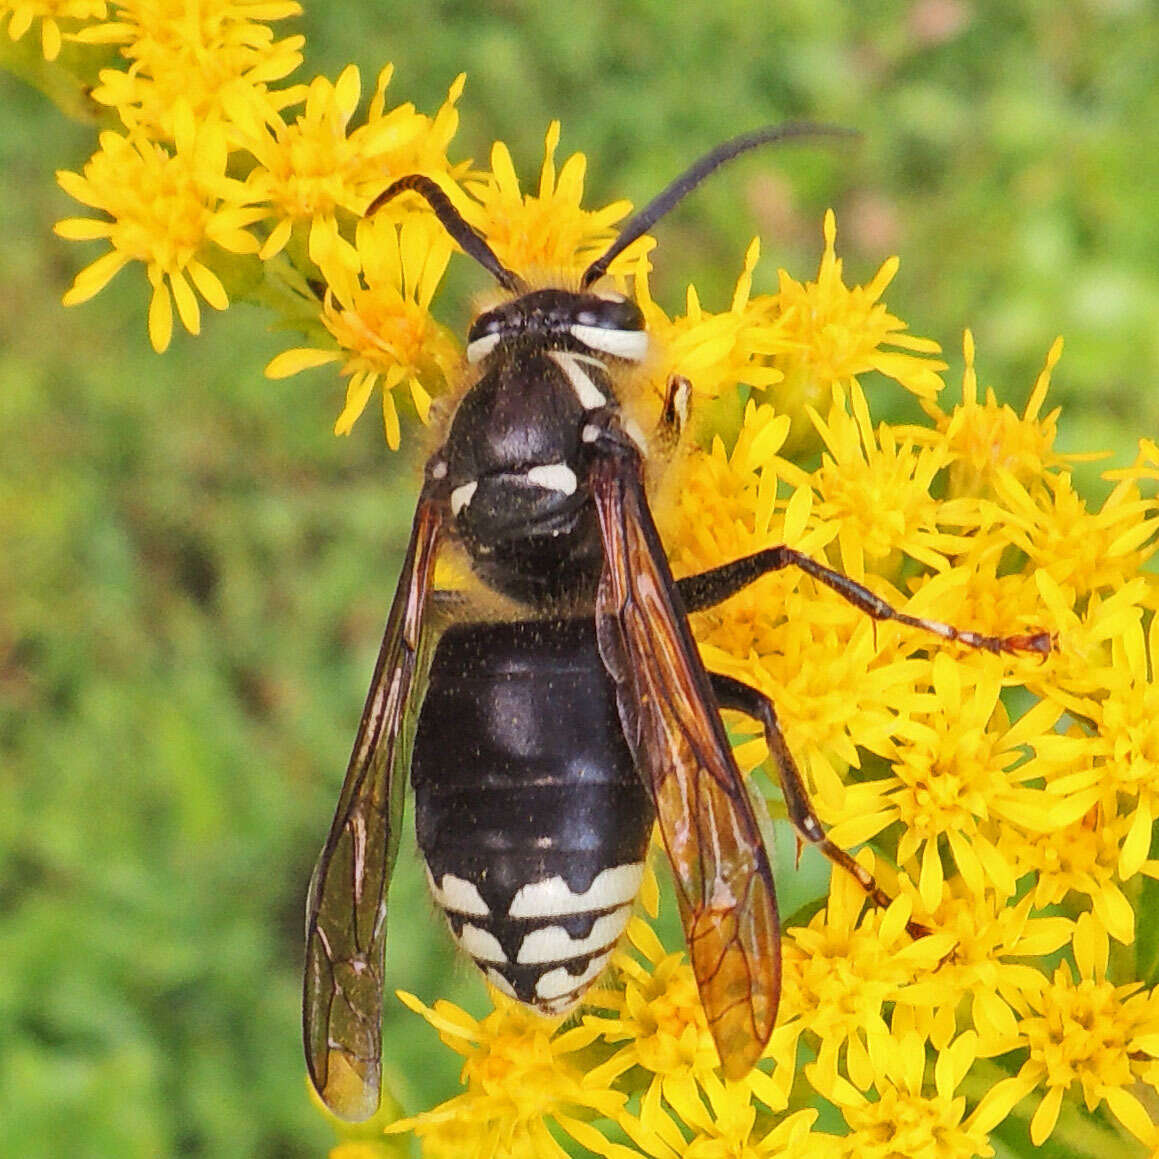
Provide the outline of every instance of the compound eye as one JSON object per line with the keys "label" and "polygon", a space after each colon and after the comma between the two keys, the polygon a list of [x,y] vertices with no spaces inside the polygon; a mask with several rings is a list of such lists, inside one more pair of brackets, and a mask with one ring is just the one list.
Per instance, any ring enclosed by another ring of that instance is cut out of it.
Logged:
{"label": "compound eye", "polygon": [[572,337],[593,351],[607,354],[630,361],[640,361],[646,357],[648,350],[648,336],[645,330],[643,313],[635,303],[621,297],[597,297],[593,295],[583,301],[582,307],[575,312],[570,331]]}
{"label": "compound eye", "polygon": [[575,323],[584,327],[594,327],[607,330],[628,331],[644,329],[644,318],[638,306],[633,302],[617,294],[615,297],[593,297],[587,300],[584,305],[575,315]]}
{"label": "compound eye", "polygon": [[493,311],[476,319],[469,329],[467,340],[466,354],[468,362],[473,365],[479,362],[492,352],[498,344],[504,330],[504,319],[499,312]]}
{"label": "compound eye", "polygon": [[498,312],[493,311],[481,315],[474,321],[470,327],[467,338],[468,344],[475,342],[477,339],[486,338],[491,335],[496,335],[501,332],[503,324]]}
{"label": "compound eye", "polygon": [[643,330],[645,326],[645,320],[642,311],[634,301],[624,299],[617,302],[611,301],[605,302],[606,312],[610,319],[604,324],[611,328],[621,330]]}

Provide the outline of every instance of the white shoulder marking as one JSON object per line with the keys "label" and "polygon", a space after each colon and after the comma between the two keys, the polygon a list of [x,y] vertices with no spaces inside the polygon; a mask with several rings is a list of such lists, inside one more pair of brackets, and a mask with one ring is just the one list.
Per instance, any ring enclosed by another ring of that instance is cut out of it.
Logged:
{"label": "white shoulder marking", "polygon": [[444,874],[441,883],[437,883],[427,866],[426,871],[430,890],[437,905],[444,910],[474,916],[488,916],[490,912],[474,883],[451,874]]}
{"label": "white shoulder marking", "polygon": [[607,399],[580,365],[581,361],[596,365],[603,369],[603,364],[595,359],[569,351],[553,350],[548,352],[548,356],[560,367],[575,393],[582,407],[586,410],[599,409],[607,404]]}
{"label": "white shoulder marking", "polygon": [[587,912],[618,907],[634,900],[643,878],[644,865],[641,861],[608,868],[600,872],[587,890],[579,894],[573,893],[561,876],[556,876],[521,887],[513,898],[509,913],[510,917],[546,917]]}
{"label": "white shoulder marking", "polygon": [[563,967],[552,970],[540,976],[536,983],[536,997],[550,1002],[571,995],[584,988],[601,973],[611,956],[610,952],[592,958],[585,970],[578,975],[573,974]]}
{"label": "white shoulder marking", "polygon": [[649,346],[648,334],[643,330],[627,330],[585,325],[576,323],[569,328],[572,336],[589,348],[631,361],[641,361],[646,356]]}
{"label": "white shoulder marking", "polygon": [[572,939],[563,927],[554,925],[536,929],[525,936],[518,951],[517,962],[523,964],[566,962],[613,946],[625,929],[631,910],[631,905],[626,905],[595,920],[588,937]]}
{"label": "white shoulder marking", "polygon": [[450,494],[450,500],[452,515],[457,516],[470,502],[478,487],[478,481],[474,480],[456,487]]}
{"label": "white shoulder marking", "polygon": [[465,952],[474,959],[481,962],[506,963],[508,959],[500,944],[493,934],[477,926],[468,923],[463,925],[460,933],[456,936],[456,940]]}
{"label": "white shoulder marking", "polygon": [[577,475],[566,463],[557,463],[530,468],[525,474],[528,481],[542,488],[560,492],[566,495],[574,494],[578,485]]}
{"label": "white shoulder marking", "polygon": [[466,355],[469,364],[475,365],[493,351],[500,339],[500,333],[494,332],[483,336],[467,344]]}

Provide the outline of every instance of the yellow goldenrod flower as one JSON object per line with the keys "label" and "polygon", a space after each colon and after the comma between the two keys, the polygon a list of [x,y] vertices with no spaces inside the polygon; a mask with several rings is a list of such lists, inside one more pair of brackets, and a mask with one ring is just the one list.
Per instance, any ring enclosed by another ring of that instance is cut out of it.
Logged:
{"label": "yellow goldenrod flower", "polygon": [[1122,887],[1126,879],[1120,875],[1119,866],[1127,838],[1132,828],[1133,817],[1092,807],[1080,820],[1044,833],[1029,833],[1014,829],[1002,836],[1001,844],[1010,856],[1019,858],[1022,870],[1030,869],[1035,874],[1031,897],[1038,908],[1058,904],[1076,895],[1087,897],[1092,908],[1089,915],[1103,933],[1127,945],[1135,939],[1135,915]]}
{"label": "yellow goldenrod flower", "polygon": [[819,1115],[813,1110],[799,1110],[770,1122],[751,1101],[749,1090],[743,1084],[723,1082],[712,1074],[705,1076],[702,1095],[691,1102],[669,1108],[657,1103],[649,1109],[656,1126],[648,1131],[639,1119],[625,1122],[629,1134],[641,1154],[662,1159],[839,1159],[846,1154],[840,1138],[812,1129]]}
{"label": "yellow goldenrod flower", "polygon": [[[638,1066],[650,1075],[640,1122],[645,1131],[658,1129],[653,1115],[661,1099],[678,1108],[692,1105],[705,1076],[714,1074],[720,1062],[700,1004],[695,978],[683,952],[667,953],[650,926],[634,917],[628,925],[627,938],[636,955],[621,946],[612,957],[619,986],[590,992],[585,1007],[606,1009],[608,1014],[585,1013],[582,1024],[614,1047],[613,1053],[590,1073],[592,1083],[610,1084],[627,1071]],[[769,1106],[784,1107],[784,1093],[763,1071],[755,1070],[738,1083]],[[791,1044],[783,1034],[769,1049],[782,1048],[785,1060],[795,1049],[795,1037]]]}
{"label": "yellow goldenrod flower", "polygon": [[84,302],[100,291],[119,270],[132,261],[143,262],[153,291],[149,314],[149,335],[156,351],[166,350],[171,339],[173,301],[185,328],[196,335],[201,327],[197,291],[214,309],[226,309],[229,296],[210,264],[227,254],[256,254],[258,242],[245,228],[264,216],[264,211],[253,207],[245,185],[226,176],[227,149],[223,125],[213,122],[196,123],[188,104],[174,111],[175,135],[172,150],[136,135],[101,134],[101,148],[86,165],[82,176],[65,170],[57,174],[61,186],[74,198],[109,215],[112,221],[72,217],[57,224],[56,233],[72,240],[107,239],[113,248],[79,273],[64,298],[66,306]]}
{"label": "yellow goldenrod flower", "polygon": [[1108,797],[1114,794],[1131,806],[1131,825],[1124,844],[1119,870],[1126,878],[1135,875],[1147,854],[1150,834],[1159,811],[1159,781],[1156,777],[1159,760],[1159,617],[1154,617],[1146,633],[1137,619],[1113,643],[1110,687],[1107,696],[1100,702],[1095,719],[1108,750],[1100,784]]}
{"label": "yellow goldenrod flower", "polygon": [[828,1096],[839,1105],[851,1132],[843,1138],[844,1154],[859,1159],[974,1159],[995,1154],[976,1115],[966,1113],[966,1097],[956,1092],[976,1059],[976,1037],[969,1031],[938,1051],[933,1069],[933,1089],[929,1089],[926,1045],[917,1034],[896,1035],[876,1082],[876,1097],[871,1099],[849,1084],[837,1081]]}
{"label": "yellow goldenrod flower", "polygon": [[1055,341],[1021,415],[1007,404],[1000,404],[992,388],[987,389],[984,402],[979,402],[974,339],[970,330],[963,335],[964,370],[962,380],[962,401],[946,414],[933,400],[922,398],[922,406],[935,424],[936,430],[921,427],[907,428],[906,434],[925,445],[944,447],[949,454],[948,494],[952,496],[981,496],[993,494],[995,476],[1006,473],[1025,486],[1039,480],[1048,469],[1102,457],[1097,453],[1063,455],[1054,451],[1059,409],[1041,415],[1053,372],[1062,354],[1062,338]]}
{"label": "yellow goldenrod flower", "polygon": [[925,910],[933,911],[942,893],[945,853],[968,889],[979,896],[992,889],[1004,898],[1012,895],[1025,868],[1004,858],[997,839],[1007,822],[1041,832],[1053,832],[1064,818],[1065,801],[1022,784],[1027,775],[1024,749],[1051,734],[1062,711],[1049,701],[1039,703],[1011,726],[999,699],[1003,683],[1002,662],[989,656],[984,665],[963,665],[941,652],[933,658],[931,688],[925,697],[914,696],[892,731],[896,742],[889,775],[852,786],[846,801],[844,818],[833,825],[830,836],[842,847],[854,847],[899,822],[902,827],[896,855],[900,864],[920,861],[919,888]]}
{"label": "yellow goldenrod flower", "polygon": [[[896,1039],[912,1030],[927,1038],[934,1049],[943,1050],[967,1024],[977,1034],[977,1055],[988,1058],[1012,1050],[1017,1044],[1016,1008],[1024,1005],[1024,994],[1041,990],[1047,982],[1040,969],[1026,959],[1046,957],[1070,943],[1074,923],[1067,917],[1032,917],[1032,899],[1028,897],[1012,905],[991,893],[981,896],[966,891],[959,880],[945,885],[938,906],[922,915],[927,925],[953,938],[953,950],[926,972],[919,970],[906,990],[906,1003],[895,1008],[891,1021],[891,1033]],[[901,881],[902,892],[910,893],[913,887]]]}
{"label": "yellow goldenrod flower", "polygon": [[265,370],[270,377],[281,378],[329,362],[342,362],[342,375],[349,378],[346,405],[335,426],[336,434],[348,434],[377,387],[382,389],[384,422],[388,445],[396,450],[400,442],[400,422],[393,391],[400,386],[407,388],[421,421],[426,421],[431,399],[423,381],[441,384],[451,378],[460,365],[460,350],[447,331],[435,322],[427,307],[442,278],[453,247],[442,228],[428,215],[418,215],[398,226],[381,217],[360,222],[357,234],[356,271],[351,273],[342,255],[319,253],[327,287],[320,320],[334,337],[339,349],[297,348],[275,357]]}
{"label": "yellow goldenrod flower", "polygon": [[1159,1056],[1159,992],[1142,990],[1139,982],[1115,986],[1107,977],[1108,941],[1089,915],[1079,917],[1074,942],[1075,970],[1066,965],[1058,967],[1050,984],[1038,994],[1030,994],[1018,1025],[1019,1038],[1028,1055],[1017,1075],[996,1085],[979,1106],[979,1117],[996,1121],[1032,1091],[1041,1097],[1030,1124],[1031,1141],[1040,1146],[1054,1131],[1064,1095],[1074,1086],[1091,1112],[1104,1102],[1112,1115],[1139,1140],[1152,1147],[1159,1145],[1159,1131],[1139,1095],[1137,1080],[1146,1072],[1154,1082],[1154,1062]]}
{"label": "yellow goldenrod flower", "polygon": [[613,1121],[619,1118],[627,1097],[590,1081],[581,1053],[597,1035],[583,1026],[557,1033],[558,1020],[548,1020],[493,992],[497,1008],[480,1022],[444,999],[429,1008],[411,995],[399,991],[399,1000],[424,1017],[438,1032],[444,1044],[464,1058],[462,1078],[467,1090],[440,1106],[389,1126],[388,1134],[412,1129],[424,1143],[424,1155],[461,1157],[508,1156],[518,1159],[567,1158],[552,1129],[601,1154],[614,1155],[615,1151],[586,1120],[594,1114]]}
{"label": "yellow goldenrod flower", "polygon": [[644,254],[638,258],[634,272],[634,295],[644,314],[649,333],[654,336],[657,353],[649,368],[659,399],[670,375],[678,373],[689,380],[696,399],[711,399],[741,383],[764,389],[780,381],[783,373],[768,363],[771,355],[789,347],[780,337],[784,324],[781,318],[770,317],[761,298],[751,298],[752,278],[760,253],[759,241],[754,239],[748,248],[728,311],[712,315],[703,310],[695,286],[687,287],[685,315],[670,318],[652,298],[648,280],[649,264]]}
{"label": "yellow goldenrod flower", "polygon": [[194,5],[182,0],[126,0],[116,5],[117,20],[89,25],[76,36],[81,43],[117,45],[130,64],[127,69],[105,69],[92,97],[115,110],[127,127],[164,140],[175,135],[174,110],[187,105],[198,120],[221,118],[227,106],[259,93],[272,110],[302,99],[300,89],[277,91],[269,86],[286,76],[301,64],[302,35],[276,40],[267,23],[298,15],[302,8],[293,0],[202,0]]}
{"label": "yellow goldenrod flower", "polygon": [[[798,1020],[811,1039],[818,1041],[816,1061],[806,1066],[806,1074],[814,1088],[824,1093],[832,1089],[843,1069],[853,1084],[864,1091],[872,1084],[894,1046],[886,1016],[890,1007],[928,999],[928,991],[909,991],[916,978],[928,976],[952,949],[952,938],[941,932],[915,939],[906,930],[912,912],[908,898],[899,895],[886,911],[861,915],[866,905],[863,891],[850,874],[834,872],[826,907],[807,926],[788,929],[784,943],[784,976],[781,1021]],[[864,851],[857,860],[872,872],[878,872],[871,857]]]}
{"label": "yellow goldenrod flower", "polygon": [[[822,464],[811,480],[816,497],[814,517],[836,525],[841,569],[855,579],[865,575],[867,556],[875,572],[889,574],[895,555],[905,555],[938,572],[948,567],[947,556],[967,546],[961,537],[946,534],[938,528],[938,505],[931,493],[933,480],[946,464],[944,448],[922,450],[904,441],[900,446],[892,430],[883,423],[875,432],[861,387],[854,382],[851,387],[852,416],[846,411],[844,399],[836,392],[826,420],[810,409],[811,418],[826,448]],[[804,483],[805,477],[797,468],[785,464],[785,473]]]}
{"label": "yellow goldenrod flower", "polygon": [[350,130],[349,123],[361,101],[360,71],[351,64],[333,84],[320,76],[309,85],[304,112],[289,124],[278,115],[269,116],[259,107],[233,109],[236,142],[259,161],[248,180],[257,198],[272,205],[276,223],[260,254],[266,261],[284,249],[296,224],[309,226],[309,256],[318,266],[336,250],[345,256],[352,271],[357,268],[352,248],[339,234],[335,216],[344,212],[352,220],[360,216],[369,201],[398,177],[414,172],[455,172],[444,155],[459,124],[455,106],[466,80],[462,74],[455,80],[441,109],[433,118],[416,112],[410,103],[387,109],[385,93],[393,72],[392,65],[381,70],[364,124]]}
{"label": "yellow goldenrod flower", "polygon": [[835,255],[836,221],[831,210],[824,221],[825,247],[816,281],[802,284],[781,270],[778,292],[762,300],[769,318],[778,320],[779,342],[771,364],[784,375],[778,391],[779,406],[797,419],[807,406],[823,406],[834,386],[850,387],[857,376],[875,370],[921,398],[931,399],[944,387],[940,374],[946,364],[929,356],[938,354],[941,348],[934,341],[906,334],[904,322],[890,314],[879,299],[899,268],[896,257],[886,261],[867,285],[848,287],[843,284],[842,261]]}
{"label": "yellow goldenrod flower", "polygon": [[[595,211],[580,209],[587,159],[579,152],[569,157],[557,174],[554,157],[560,138],[560,124],[552,121],[546,134],[544,159],[536,194],[523,196],[510,152],[500,141],[491,150],[491,171],[468,179],[464,185],[474,202],[455,202],[474,227],[481,232],[503,265],[524,277],[573,278],[608,247],[615,235],[612,227],[627,214],[631,204],[621,200]],[[651,242],[641,238],[615,260],[612,273],[626,269]]]}
{"label": "yellow goldenrod flower", "polygon": [[40,21],[41,47],[45,61],[55,61],[59,55],[62,43],[61,21],[69,31],[77,23],[104,19],[107,13],[107,0],[11,0],[0,4],[0,22],[7,18],[9,38],[14,41],[20,40],[30,29],[35,21]]}

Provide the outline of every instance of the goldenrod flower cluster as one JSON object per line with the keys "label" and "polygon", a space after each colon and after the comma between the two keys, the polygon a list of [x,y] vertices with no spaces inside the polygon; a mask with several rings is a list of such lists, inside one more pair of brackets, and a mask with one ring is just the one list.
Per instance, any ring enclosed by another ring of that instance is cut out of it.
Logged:
{"label": "goldenrod flower cluster", "polygon": [[[1091,505],[1074,490],[1071,458],[1054,450],[1060,415],[1045,403],[1062,345],[1054,346],[1021,411],[980,389],[968,333],[959,398],[948,402],[936,344],[911,335],[883,302],[896,260],[863,286],[846,285],[830,214],[817,279],[801,283],[783,272],[775,294],[753,293],[754,241],[727,309],[712,314],[689,287],[683,314],[668,316],[649,294],[647,241],[620,255],[611,276],[637,298],[660,347],[647,386],[658,401],[670,372],[691,378],[701,415],[722,398],[745,399],[738,425],[686,450],[660,520],[679,575],[784,542],[843,571],[907,612],[994,634],[1051,632],[1056,644],[1048,656],[997,655],[946,645],[903,625],[878,624],[797,572],[775,573],[694,621],[706,664],[769,693],[831,837],[874,872],[896,900],[874,911],[850,877],[835,871],[826,905],[786,927],[781,1013],[763,1065],[740,1082],[722,1081],[686,957],[637,917],[611,971],[578,1016],[559,1027],[499,998],[482,1021],[445,1002],[402,997],[463,1060],[463,1094],[389,1127],[417,1133],[428,1156],[566,1155],[568,1147],[608,1156],[964,1159],[993,1156],[996,1129],[1081,1143],[1092,1154],[1142,1155],[1159,1148],[1159,999],[1150,952],[1139,948],[1140,917],[1155,897],[1154,822],[1159,809],[1159,585],[1149,566],[1159,544],[1159,445],[1145,439],[1102,503]],[[554,164],[560,129],[551,126],[537,191],[524,195],[508,150],[495,144],[486,169],[451,157],[462,77],[432,115],[388,100],[389,67],[378,77],[364,113],[359,71],[289,85],[304,43],[272,29],[299,9],[291,0],[16,0],[0,5],[11,39],[37,32],[49,61],[66,41],[118,50],[120,66],[102,70],[91,95],[117,117],[82,173],[60,173],[62,187],[94,213],[60,222],[60,236],[104,246],[64,297],[70,305],[95,295],[123,266],[141,263],[151,290],[149,337],[159,352],[170,344],[174,315],[196,334],[202,302],[223,310],[234,296],[265,302],[309,337],[269,365],[274,377],[333,362],[349,382],[337,430],[347,432],[376,393],[391,447],[461,380],[461,346],[431,312],[454,247],[421,200],[406,196],[366,220],[361,212],[398,175],[429,174],[512,270],[567,282],[607,245],[628,205],[583,209],[584,157]],[[899,387],[919,399],[927,421],[907,426],[874,423],[865,377],[873,372],[875,393]],[[763,739],[735,720],[738,759],[747,772],[768,759]],[[388,1145],[361,1138],[334,1153],[367,1156]]]}

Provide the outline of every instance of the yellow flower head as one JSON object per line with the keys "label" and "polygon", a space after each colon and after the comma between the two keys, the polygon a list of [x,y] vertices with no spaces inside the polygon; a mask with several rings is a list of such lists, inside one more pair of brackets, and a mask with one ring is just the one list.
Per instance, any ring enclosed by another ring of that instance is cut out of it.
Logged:
{"label": "yellow flower head", "polygon": [[84,302],[100,291],[120,269],[133,260],[144,263],[153,292],[149,313],[149,335],[156,351],[166,350],[171,339],[173,302],[186,329],[195,335],[200,330],[200,311],[194,289],[215,309],[227,308],[228,295],[211,265],[229,254],[255,254],[259,244],[246,228],[264,216],[264,211],[251,205],[251,196],[243,184],[226,176],[227,152],[224,126],[217,122],[196,123],[189,105],[180,105],[174,112],[175,137],[172,149],[135,135],[124,136],[111,132],[101,134],[101,148],[86,165],[83,176],[64,171],[57,174],[61,185],[74,198],[107,214],[112,220],[73,218],[57,223],[56,233],[72,240],[107,239],[113,248],[79,273],[64,299],[66,306]]}
{"label": "yellow flower head", "polygon": [[937,429],[913,428],[912,437],[925,444],[945,446],[950,456],[949,493],[954,496],[980,496],[993,494],[996,477],[1006,472],[1024,486],[1041,479],[1047,469],[1101,457],[1097,454],[1062,455],[1052,450],[1057,431],[1058,407],[1044,416],[1042,410],[1051,382],[1052,373],[1061,356],[1063,343],[1058,338],[1049,350],[1045,365],[1033,387],[1022,415],[1007,404],[1000,404],[992,387],[987,389],[984,401],[979,400],[973,335],[967,330],[963,338],[964,369],[962,383],[962,402],[947,414],[931,399],[923,398],[921,403]]}
{"label": "yellow flower head", "polygon": [[917,1034],[897,1035],[889,1056],[883,1060],[875,1098],[871,1100],[848,1084],[837,1082],[829,1095],[840,1107],[851,1132],[844,1139],[846,1154],[863,1159],[972,1159],[987,1159],[995,1153],[987,1140],[987,1133],[966,1112],[966,1097],[956,1092],[975,1060],[975,1036],[968,1032],[938,1052],[933,1070],[933,1085],[929,1084],[926,1044]]}
{"label": "yellow flower head", "polygon": [[567,1158],[552,1132],[561,1132],[587,1147],[602,1151],[608,1144],[585,1120],[594,1114],[616,1120],[627,1098],[591,1081],[582,1052],[596,1036],[584,1027],[558,1033],[556,1024],[495,993],[496,1009],[480,1022],[446,1000],[428,1008],[411,995],[399,991],[399,998],[410,1008],[423,1016],[438,1032],[445,1045],[464,1057],[462,1076],[466,1091],[440,1106],[390,1125],[388,1133],[412,1130],[424,1141],[424,1153],[469,1156],[507,1155],[537,1159],[542,1156]]}
{"label": "yellow flower head", "polygon": [[641,254],[634,271],[634,292],[659,351],[651,369],[653,380],[661,387],[675,372],[688,379],[697,401],[712,399],[740,384],[764,389],[782,381],[782,372],[771,364],[771,356],[789,349],[782,336],[784,327],[781,318],[769,316],[765,298],[751,298],[752,279],[760,253],[759,241],[755,238],[746,252],[743,269],[737,279],[729,309],[715,314],[704,311],[694,285],[687,288],[685,314],[670,318],[652,298],[648,278],[648,260]]}
{"label": "yellow flower head", "polygon": [[826,214],[824,226],[825,248],[815,282],[800,283],[781,270],[779,291],[765,300],[767,315],[778,320],[784,350],[777,352],[771,363],[784,377],[777,391],[781,407],[796,416],[807,406],[820,407],[837,385],[848,389],[859,375],[875,370],[920,398],[931,399],[944,387],[940,374],[946,364],[930,357],[941,350],[936,342],[904,333],[906,324],[890,313],[879,299],[899,268],[896,257],[885,261],[868,285],[848,287],[843,282],[842,262],[835,252],[836,222],[832,211]]}
{"label": "yellow flower head", "polygon": [[[292,123],[266,113],[260,106],[234,109],[238,145],[259,161],[248,180],[257,198],[272,205],[276,224],[260,253],[265,261],[283,251],[296,224],[309,226],[309,256],[320,266],[330,239],[338,237],[337,214],[345,214],[350,221],[360,216],[370,200],[398,177],[415,172],[451,172],[445,154],[459,122],[455,106],[466,80],[461,74],[452,85],[444,105],[433,118],[416,112],[410,102],[388,109],[385,94],[394,70],[389,65],[380,72],[365,123],[350,130],[350,122],[361,101],[361,76],[356,66],[350,65],[334,84],[320,76],[309,85],[304,110]],[[352,270],[354,265],[349,243],[343,241]]]}
{"label": "yellow flower head", "polygon": [[449,380],[460,364],[458,345],[431,317],[428,307],[452,253],[452,244],[440,225],[427,215],[416,215],[398,226],[382,218],[361,221],[354,249],[358,270],[351,274],[342,255],[320,253],[318,258],[328,284],[321,319],[340,349],[301,348],[287,351],[272,360],[265,373],[276,379],[328,362],[342,362],[342,374],[349,378],[346,405],[336,424],[336,433],[348,434],[376,388],[381,387],[386,438],[393,450],[400,445],[400,421],[393,393],[396,387],[407,388],[421,421],[427,421],[431,398],[423,383]]}
{"label": "yellow flower head", "polygon": [[993,1088],[979,1110],[979,1115],[999,1115],[1031,1091],[1043,1092],[1030,1123],[1030,1137],[1038,1147],[1054,1132],[1064,1096],[1074,1086],[1091,1112],[1105,1101],[1108,1111],[1132,1134],[1149,1147],[1159,1145],[1159,1132],[1139,1095],[1137,1079],[1146,1073],[1154,1075],[1154,1063],[1159,1054],[1159,992],[1142,990],[1138,982],[1117,986],[1108,980],[1108,942],[1088,914],[1079,916],[1073,946],[1076,967],[1059,966],[1050,985],[1029,998],[1018,1031],[1028,1055],[1018,1074]]}
{"label": "yellow flower head", "polygon": [[[525,277],[545,274],[575,280],[579,273],[606,249],[615,236],[613,225],[627,214],[631,203],[619,200],[597,211],[581,209],[587,158],[578,153],[569,157],[557,174],[554,157],[560,138],[560,123],[552,121],[546,135],[544,160],[536,194],[523,195],[510,154],[504,143],[497,142],[491,150],[491,171],[465,183],[474,203],[459,206],[473,226],[481,232],[504,266]],[[613,262],[612,272],[628,267],[651,242],[641,238]]]}
{"label": "yellow flower head", "polygon": [[[893,1004],[912,1001],[909,990],[916,978],[935,968],[953,946],[950,938],[942,933],[914,939],[906,929],[912,909],[906,896],[899,896],[884,913],[872,912],[861,921],[865,895],[849,873],[834,873],[827,905],[806,927],[790,929],[784,943],[784,979],[781,1020],[799,1020],[800,1028],[819,1040],[817,1059],[806,1069],[814,1088],[825,1093],[837,1083],[839,1068],[844,1068],[853,1084],[863,1091],[871,1085],[892,1045],[886,1015]],[[872,857],[864,851],[857,860],[872,872],[879,872]]]}
{"label": "yellow flower head", "polygon": [[267,23],[300,14],[301,6],[293,0],[202,0],[194,5],[181,0],[131,0],[117,5],[117,20],[88,26],[76,37],[83,43],[120,45],[122,55],[131,62],[127,69],[102,69],[101,82],[93,91],[93,99],[115,109],[127,127],[163,140],[176,132],[174,110],[185,104],[198,120],[220,119],[232,103],[251,100],[258,94],[272,111],[301,99],[300,89],[274,90],[269,85],[285,77],[301,64],[302,35],[276,40]]}

